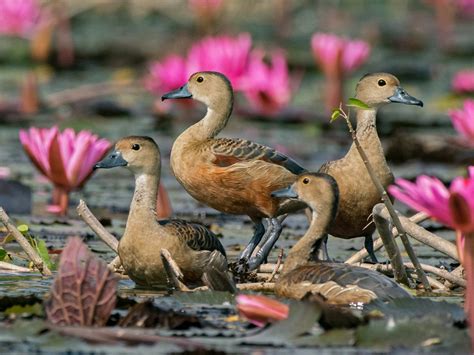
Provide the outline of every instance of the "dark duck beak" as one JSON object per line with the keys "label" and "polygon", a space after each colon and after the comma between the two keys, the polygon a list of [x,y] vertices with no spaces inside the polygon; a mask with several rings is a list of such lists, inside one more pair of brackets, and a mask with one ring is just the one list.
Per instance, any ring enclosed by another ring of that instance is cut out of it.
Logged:
{"label": "dark duck beak", "polygon": [[388,98],[389,101],[393,103],[401,103],[411,105],[416,105],[422,107],[423,107],[423,102],[410,95],[400,86],[398,86],[395,91],[395,92],[392,96]]}
{"label": "dark duck beak", "polygon": [[181,87],[165,94],[161,97],[162,101],[166,100],[167,99],[179,99],[192,98],[192,94],[190,93],[188,89],[187,84],[186,84]]}
{"label": "dark duck beak", "polygon": [[272,197],[281,198],[298,198],[298,194],[294,191],[293,186],[294,185],[291,185],[286,188],[280,189],[272,192],[271,195]]}
{"label": "dark duck beak", "polygon": [[105,168],[105,169],[117,167],[122,166],[127,166],[128,162],[124,159],[123,158],[121,153],[116,150],[112,152],[102,160],[97,163],[94,167],[93,169],[95,170],[101,168]]}

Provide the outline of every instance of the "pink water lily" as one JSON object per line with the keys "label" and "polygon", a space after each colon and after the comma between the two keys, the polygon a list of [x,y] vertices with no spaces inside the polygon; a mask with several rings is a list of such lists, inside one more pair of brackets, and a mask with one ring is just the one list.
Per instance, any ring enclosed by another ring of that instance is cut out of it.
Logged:
{"label": "pink water lily", "polygon": [[23,37],[30,37],[32,33],[39,23],[41,15],[41,8],[39,2],[36,0],[2,0],[0,3],[0,34]]}
{"label": "pink water lily", "polygon": [[463,109],[450,110],[449,113],[453,125],[457,132],[463,136],[470,144],[474,146],[474,100],[470,99],[464,101]]}
{"label": "pink water lily", "polygon": [[264,51],[256,50],[252,53],[247,72],[245,76],[241,81],[244,94],[251,105],[258,113],[271,116],[277,113],[287,106],[291,100],[293,87],[289,75],[287,62],[284,53],[280,51],[275,52],[272,56],[270,65],[264,62]]}
{"label": "pink water lily", "polygon": [[80,189],[91,175],[93,166],[102,158],[111,146],[110,142],[106,139],[102,139],[88,131],[81,131],[77,133],[70,128],[66,129],[61,133],[57,126],[50,128],[38,128],[32,127],[28,130],[20,130],[19,137],[25,151],[33,163],[43,175],[47,177],[54,185],[53,198],[53,207],[49,210],[64,214],[67,212],[69,192],[75,189]]}
{"label": "pink water lily", "polygon": [[190,48],[187,58],[187,67],[188,73],[192,73],[200,71],[215,71],[220,72],[226,76],[231,82],[235,90],[240,90],[242,77],[246,74],[250,58],[250,52],[252,44],[252,39],[248,33],[242,33],[235,37],[225,36],[206,37],[195,44]]}
{"label": "pink water lily", "polygon": [[468,315],[468,320],[470,325],[472,345],[474,349],[474,165],[469,168],[469,176],[466,178],[462,177],[458,177],[453,180],[448,188],[443,185],[442,182],[435,178],[426,176],[419,176],[415,183],[402,179],[397,179],[395,185],[389,187],[390,193],[396,198],[416,210],[425,212],[440,222],[456,230],[457,232],[457,243],[458,253],[466,274],[467,284],[465,299],[465,308]]}
{"label": "pink water lily", "polygon": [[145,80],[145,87],[151,92],[159,96],[180,86],[189,78],[189,74],[186,68],[186,60],[178,55],[170,55],[159,61],[152,62],[149,67],[149,74]]}
{"label": "pink water lily", "polygon": [[259,327],[262,327],[271,322],[282,320],[288,318],[289,312],[289,306],[285,304],[268,297],[259,295],[246,295],[242,294],[237,296],[236,297],[237,307],[239,314],[247,319],[251,323]]}
{"label": "pink water lily", "polygon": [[367,59],[370,54],[370,47],[367,42],[360,40],[352,40],[332,34],[324,33],[315,33],[311,39],[311,46],[313,55],[317,63],[321,68],[326,77],[326,84],[325,91],[326,95],[325,100],[326,109],[329,111],[338,106],[343,99],[343,82],[347,74],[359,68]]}
{"label": "pink water lily", "polygon": [[457,72],[454,76],[451,83],[453,90],[457,93],[474,93],[474,70],[470,69],[466,70],[462,70]]}

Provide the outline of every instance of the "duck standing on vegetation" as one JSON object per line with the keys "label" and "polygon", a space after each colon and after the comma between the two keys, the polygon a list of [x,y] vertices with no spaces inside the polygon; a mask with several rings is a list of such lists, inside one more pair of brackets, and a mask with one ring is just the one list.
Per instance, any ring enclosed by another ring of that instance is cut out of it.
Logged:
{"label": "duck standing on vegetation", "polygon": [[[328,162],[322,165],[318,172],[326,173],[334,177],[339,187],[340,200],[338,212],[335,221],[328,229],[328,233],[336,237],[347,239],[365,236],[365,246],[373,262],[377,262],[373,249],[372,235],[375,229],[375,225],[369,222],[373,206],[381,201],[381,196],[372,181],[354,143],[353,143],[348,152],[342,159]],[[356,108],[356,118],[357,124],[356,135],[382,185],[386,188],[394,181],[393,175],[386,161],[381,143],[376,130],[376,115],[379,108],[390,103],[401,103],[411,105],[423,106],[423,102],[411,96],[401,87],[398,79],[393,75],[386,73],[370,73],[361,78],[356,87],[356,98],[368,105],[368,109]]]}
{"label": "duck standing on vegetation", "polygon": [[285,189],[278,190],[272,193],[274,197],[296,198],[307,204],[312,212],[310,225],[306,233],[291,249],[286,259],[281,273],[275,285],[275,293],[284,297],[302,299],[308,292],[321,293],[330,303],[345,304],[356,302],[368,303],[375,299],[386,300],[410,296],[406,291],[389,278],[375,271],[342,263],[327,262],[318,260],[318,252],[327,234],[327,230],[334,222],[338,207],[339,191],[335,179],[325,173],[303,173],[292,185]]}
{"label": "duck standing on vegetation", "polygon": [[[118,250],[122,265],[129,276],[137,285],[148,287],[164,287],[167,283],[167,277],[160,254],[162,249],[168,250],[184,275],[184,283],[194,285],[200,285],[203,276],[212,277],[212,273],[227,275],[227,264],[225,250],[215,235],[202,225],[191,223],[181,220],[158,220],[155,213],[156,202],[161,170],[161,158],[159,148],[152,138],[140,136],[131,136],[120,139],[116,144],[114,151],[94,166],[100,168],[126,167],[135,174],[135,189],[124,234],[120,240]],[[228,276],[227,281],[220,284],[224,290],[232,289],[233,281]],[[217,276],[222,280],[222,276]]]}
{"label": "duck standing on vegetation", "polygon": [[[171,152],[171,167],[177,179],[195,199],[213,208],[226,213],[248,215],[256,225],[256,230],[250,242],[241,254],[239,266],[253,270],[263,262],[281,233],[282,226],[277,216],[304,208],[304,204],[294,200],[271,197],[271,192],[295,181],[297,175],[305,170],[294,161],[271,148],[244,139],[216,138],[217,134],[225,127],[231,114],[233,106],[233,90],[229,81],[224,75],[216,72],[199,72],[192,75],[186,84],[180,88],[162,96],[162,99],[192,98],[207,105],[207,113],[200,121],[187,129],[176,139]],[[264,244],[254,257],[251,257],[254,250],[261,240],[265,232]],[[266,233],[262,222],[263,218],[268,220],[268,227]]]}

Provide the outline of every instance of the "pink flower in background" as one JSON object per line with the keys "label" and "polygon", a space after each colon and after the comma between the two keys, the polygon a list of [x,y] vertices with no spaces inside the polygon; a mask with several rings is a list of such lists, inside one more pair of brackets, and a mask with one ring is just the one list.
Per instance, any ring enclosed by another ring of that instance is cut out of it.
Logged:
{"label": "pink flower in background", "polygon": [[325,97],[325,105],[328,112],[337,107],[343,100],[343,82],[347,74],[359,68],[367,59],[370,53],[370,48],[369,44],[361,40],[350,40],[333,34],[321,33],[315,33],[311,39],[311,46],[313,55],[317,63],[321,68],[326,78]]}
{"label": "pink flower in background", "polygon": [[149,74],[145,80],[145,87],[154,94],[159,95],[177,88],[187,81],[189,75],[186,68],[186,60],[178,55],[170,55],[162,60],[151,63],[149,69]]}
{"label": "pink flower in background", "polygon": [[470,99],[464,101],[463,109],[450,110],[449,113],[453,125],[457,132],[467,139],[470,144],[474,146],[474,100]]}
{"label": "pink flower in background", "polygon": [[455,0],[457,6],[459,11],[461,12],[461,14],[473,15],[474,13],[474,0]]}
{"label": "pink flower in background", "polygon": [[256,50],[252,53],[247,72],[245,76],[241,81],[241,87],[247,99],[250,103],[259,113],[267,115],[273,115],[287,107],[291,99],[292,89],[288,68],[285,56],[281,51],[275,52],[272,57],[270,65],[264,62],[264,51]]}
{"label": "pink flower in background", "polygon": [[82,187],[93,172],[92,168],[105,154],[111,145],[108,140],[102,139],[88,131],[81,131],[77,133],[70,128],[66,129],[61,133],[58,128],[55,126],[49,129],[31,127],[28,131],[24,130],[20,130],[19,137],[25,151],[33,163],[43,175],[47,177],[54,185],[53,198],[53,206],[50,210],[56,209],[60,214],[66,214],[68,205],[68,195],[71,190],[78,189]]}
{"label": "pink flower in background", "polygon": [[241,294],[236,296],[237,307],[239,314],[247,319],[251,323],[259,327],[263,327],[268,323],[273,321],[287,319],[289,312],[289,306],[285,304],[268,297],[259,295],[247,295]]}
{"label": "pink flower in background", "polygon": [[41,10],[39,2],[35,0],[0,0],[0,34],[24,37],[29,37],[38,25],[41,15]]}
{"label": "pink flower in background", "polygon": [[460,93],[470,93],[474,92],[474,70],[462,70],[457,72],[454,76],[452,80],[452,87],[455,92]]}
{"label": "pink flower in background", "polygon": [[346,74],[355,70],[365,63],[370,54],[371,49],[368,43],[364,41],[360,40],[355,40],[353,41],[346,41],[345,46],[342,57],[342,66]]}
{"label": "pink flower in background", "polygon": [[[206,37],[192,46],[188,53],[187,62],[188,73],[192,73],[200,71],[215,71],[223,73],[231,82],[234,89],[239,90],[241,85],[241,79],[246,73],[250,58],[250,52],[252,44],[252,40],[249,34],[244,33],[234,37],[226,36]],[[185,81],[178,85],[181,86]]]}
{"label": "pink flower in background", "polygon": [[188,0],[188,4],[189,8],[199,16],[215,16],[221,9],[223,5],[223,0]]}
{"label": "pink flower in background", "polygon": [[438,179],[426,176],[419,176],[415,183],[402,179],[397,179],[396,184],[389,187],[390,193],[399,200],[413,208],[419,211],[423,211],[442,223],[457,230],[456,242],[460,259],[466,273],[467,287],[465,297],[465,309],[468,315],[468,321],[470,325],[471,340],[471,344],[474,348],[474,165],[469,168],[469,178],[457,177],[451,183],[449,189],[444,186]]}

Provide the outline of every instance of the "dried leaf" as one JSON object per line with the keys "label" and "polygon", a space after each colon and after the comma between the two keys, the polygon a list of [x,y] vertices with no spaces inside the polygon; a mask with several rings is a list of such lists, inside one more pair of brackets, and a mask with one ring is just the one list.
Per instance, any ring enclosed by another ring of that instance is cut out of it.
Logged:
{"label": "dried leaf", "polygon": [[52,286],[50,298],[46,302],[45,306],[48,320],[53,324],[62,325],[80,325],[84,326],[99,325],[105,325],[116,302],[116,292],[117,280],[104,262],[91,253],[79,237],[72,237],[68,242],[62,253],[59,269]]}

